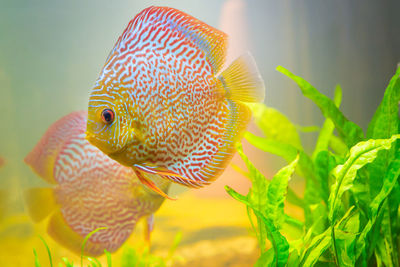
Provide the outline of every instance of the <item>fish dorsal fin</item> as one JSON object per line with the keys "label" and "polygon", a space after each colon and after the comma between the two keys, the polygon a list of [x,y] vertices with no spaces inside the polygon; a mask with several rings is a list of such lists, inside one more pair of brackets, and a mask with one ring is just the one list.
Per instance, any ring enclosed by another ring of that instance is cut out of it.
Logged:
{"label": "fish dorsal fin", "polygon": [[54,167],[57,156],[69,136],[75,134],[84,133],[85,129],[82,125],[86,125],[86,111],[79,111],[77,112],[73,112],[63,117],[53,124],[51,125],[31,152],[25,157],[24,161],[28,165],[44,180],[52,184],[56,184],[57,182],[54,177]]}
{"label": "fish dorsal fin", "polygon": [[200,49],[204,51],[207,58],[211,64],[215,73],[219,72],[225,60],[227,43],[227,35],[220,31],[189,15],[176,9],[167,7],[156,7],[152,6],[144,10],[131,20],[124,32],[118,40],[116,47],[123,46],[131,42],[135,42],[136,37],[140,35],[145,36],[150,36],[147,40],[162,42],[166,42],[170,36],[165,36],[161,30],[164,28],[172,29],[172,33],[179,32],[189,39]]}

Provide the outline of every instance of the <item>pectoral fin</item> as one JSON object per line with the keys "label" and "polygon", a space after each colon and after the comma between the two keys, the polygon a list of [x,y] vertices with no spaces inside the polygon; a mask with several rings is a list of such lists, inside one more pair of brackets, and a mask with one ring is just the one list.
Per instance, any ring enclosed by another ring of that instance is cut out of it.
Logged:
{"label": "pectoral fin", "polygon": [[[134,168],[135,173],[142,184],[146,185],[147,187],[151,189],[155,192],[164,197],[171,200],[178,200],[175,198],[173,198],[169,196],[164,192],[152,181],[145,175],[146,172],[136,167],[137,168]],[[147,172],[150,173],[155,174],[152,172]]]}
{"label": "pectoral fin", "polygon": [[143,172],[151,174],[155,174],[159,175],[163,178],[175,183],[183,184],[192,187],[201,187],[209,183],[200,181],[187,178],[173,171],[163,167],[154,166],[142,165],[134,165],[135,167]]}

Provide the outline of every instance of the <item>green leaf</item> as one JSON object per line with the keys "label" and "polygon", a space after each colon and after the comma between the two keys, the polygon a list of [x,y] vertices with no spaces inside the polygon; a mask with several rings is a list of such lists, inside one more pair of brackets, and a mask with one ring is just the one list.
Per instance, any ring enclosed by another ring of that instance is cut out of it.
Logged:
{"label": "green leaf", "polygon": [[248,104],[248,105],[252,111],[255,122],[257,125],[263,132],[267,139],[274,140],[283,143],[291,145],[297,149],[302,149],[302,147],[299,135],[294,124],[292,124],[288,118],[277,110],[266,106],[263,104],[256,103],[258,104]]}
{"label": "green leaf", "polygon": [[[283,115],[277,111],[262,104],[252,104],[250,106],[256,119],[257,124],[264,132],[267,138],[259,137],[247,131],[244,136],[252,145],[266,152],[268,152],[284,158],[288,163],[294,160],[298,153],[300,153],[299,166],[298,170],[299,175],[315,181],[313,182],[308,182],[308,188],[314,187],[316,181],[314,176],[313,165],[311,160],[302,148],[299,136],[294,125]],[[297,200],[301,199],[289,188],[289,196],[288,201],[294,204],[304,207],[304,203]],[[310,192],[307,194],[306,200],[313,199],[317,199],[316,202],[320,199],[317,192],[314,190],[305,190]],[[318,196],[313,196],[315,192]]]}
{"label": "green leaf", "polygon": [[258,267],[273,266],[274,260],[274,255],[275,257],[274,251],[273,249],[269,249],[268,251],[263,252],[255,264],[254,267]]}
{"label": "green leaf", "polygon": [[[306,178],[306,187],[305,192],[304,201],[300,206],[305,209],[306,219],[306,225],[308,226],[313,223],[309,219],[311,214],[308,206],[312,204],[318,203],[322,200],[322,196],[320,194],[319,185],[315,176],[314,168],[313,163],[310,157],[302,150],[298,150],[294,147],[292,145],[256,136],[249,132],[245,133],[245,137],[251,144],[260,149],[267,152],[283,157],[287,162],[292,162],[299,153],[299,159],[298,166],[297,170],[299,175]],[[296,203],[300,204],[299,201],[292,201],[295,194],[290,188],[289,192],[291,203]],[[295,199],[299,199],[297,196]]]}
{"label": "green leaf", "polygon": [[[249,209],[249,208],[253,209],[253,210],[258,208],[256,207],[255,207],[249,202],[248,197],[242,195],[237,192],[228,186],[226,184],[225,189],[229,195],[230,195],[235,199],[241,202],[247,206],[247,210],[249,219],[251,223],[252,227],[256,234],[259,245],[262,252],[266,249],[265,243],[266,237],[266,230],[260,217],[256,216],[257,222],[257,229],[255,226],[251,217],[251,213]],[[251,194],[250,192],[249,195]]]}
{"label": "green leaf", "polygon": [[[226,191],[235,199],[252,208],[258,220],[258,225],[266,228],[268,239],[271,241],[275,255],[273,265],[280,266],[284,266],[287,261],[289,253],[287,240],[279,233],[279,226],[283,223],[285,216],[283,209],[289,179],[293,173],[299,159],[298,155],[293,162],[279,171],[274,177],[268,185],[265,181],[265,177],[258,172],[244,154],[240,147],[238,147],[238,152],[244,160],[250,171],[253,175],[252,180],[253,185],[247,197],[238,193],[228,186],[225,187]],[[261,259],[262,264],[266,263]]]}
{"label": "green leaf", "polygon": [[303,230],[304,224],[303,222],[290,216],[286,214],[284,214],[284,220],[286,224],[291,225],[295,227],[300,230]]}
{"label": "green leaf", "polygon": [[291,162],[296,156],[298,152],[298,150],[293,146],[289,144],[278,141],[265,138],[261,137],[259,137],[249,132],[244,133],[244,137],[249,143],[258,148],[264,151],[284,158],[287,162]]}
{"label": "green leaf", "polygon": [[[304,263],[304,266],[313,266],[329,246],[333,245],[333,249],[335,253],[336,260],[339,254],[341,254],[336,252],[341,248],[337,249],[336,244],[335,231],[332,229],[339,230],[345,228],[345,226],[348,231],[354,228],[352,223],[349,224],[349,227],[346,227],[346,224],[350,221],[351,217],[350,215],[354,207],[351,207],[337,224],[335,227],[330,227],[322,233],[314,237],[311,242],[307,249],[304,250],[301,258]],[[309,231],[306,236],[304,244],[308,245],[308,240],[311,235]],[[317,226],[315,223],[312,227],[313,228]],[[320,219],[323,220],[324,216]]]}
{"label": "green leaf", "polygon": [[289,180],[293,174],[299,160],[299,156],[297,156],[294,161],[280,170],[278,172],[273,178],[270,183],[267,190],[267,199],[264,213],[268,219],[272,220],[275,225],[279,230],[285,219],[284,212],[284,202],[286,198],[288,184]]}
{"label": "green leaf", "polygon": [[343,157],[347,154],[349,149],[348,148],[347,146],[341,139],[334,135],[331,135],[329,141],[329,146],[333,152],[342,157]]}
{"label": "green leaf", "polygon": [[339,266],[348,266],[350,267],[355,266],[356,258],[356,246],[355,248],[356,241],[356,237],[359,231],[360,222],[359,217],[359,213],[357,212],[350,216],[345,219],[343,223],[335,228],[335,242],[338,259]]}
{"label": "green leaf", "polygon": [[[294,249],[290,250],[290,253],[288,261],[287,266],[298,266],[298,265],[300,261],[300,257],[297,249]],[[292,247],[292,245],[289,246]]]}
{"label": "green leaf", "polygon": [[370,204],[369,213],[369,221],[361,232],[357,241],[357,250],[356,254],[358,258],[365,249],[365,247],[368,243],[368,236],[377,219],[379,211],[381,210],[383,202],[387,199],[389,195],[398,182],[398,178],[400,175],[400,150],[398,150],[396,154],[394,159],[389,166],[388,170],[383,180],[383,185],[379,193],[373,200]]}
{"label": "green leaf", "polygon": [[[399,114],[400,88],[400,66],[387,87],[382,101],[376,111],[368,127],[367,133],[367,137],[376,139],[389,138],[393,135],[399,133],[399,123],[400,125]],[[372,198],[377,195],[382,185],[382,179],[390,161],[393,157],[395,148],[394,146],[391,150],[379,152],[382,154],[374,163],[367,167],[370,173],[370,189]]]}
{"label": "green leaf", "polygon": [[101,263],[96,258],[90,257],[85,257],[90,263],[92,267],[101,267]]}
{"label": "green leaf", "polygon": [[[370,189],[369,184],[370,186],[370,180],[369,173],[367,169],[368,168],[361,168],[357,173],[356,177],[353,183],[351,191],[352,193],[351,197],[351,201],[354,201],[354,203],[360,210],[364,217],[368,217],[368,210],[371,202]],[[379,158],[379,151],[378,154],[377,158]]]}
{"label": "green leaf", "polygon": [[377,241],[376,250],[375,248],[375,253],[377,264],[377,266],[397,266],[393,264],[392,259],[390,253],[392,252],[387,243],[385,238],[379,238]]}
{"label": "green leaf", "polygon": [[[249,104],[250,108],[251,108],[257,124],[263,132],[266,137],[267,138],[259,137],[247,131],[244,136],[251,144],[260,149],[267,152],[283,157],[288,163],[293,161],[299,152],[302,153],[301,158],[307,156],[304,152],[301,143],[299,135],[294,124],[290,122],[288,118],[275,109],[267,107],[263,104]],[[307,169],[306,165],[310,163],[308,159],[308,163],[301,167],[302,176],[309,176],[310,172]],[[299,164],[305,160],[300,159]]]}
{"label": "green leaf", "polygon": [[33,249],[34,257],[35,255],[35,261],[34,259],[35,263],[35,267],[41,267],[39,259],[37,253],[35,249]]}
{"label": "green leaf", "polygon": [[[399,266],[400,222],[399,218],[400,190],[400,160],[399,139],[400,66],[389,84],[382,101],[368,127],[367,136],[370,140],[365,140],[361,128],[346,118],[339,110],[342,93],[340,87],[336,87],[334,101],[319,92],[305,80],[294,75],[282,67],[277,69],[290,77],[298,84],[304,95],[317,104],[326,119],[320,131],[312,157],[307,156],[302,147],[299,132],[315,131],[318,127],[297,127],[278,111],[260,104],[250,105],[257,124],[266,137],[259,137],[249,132],[245,133],[245,138],[254,146],[264,151],[283,157],[287,162],[291,162],[298,156],[296,172],[306,180],[303,200],[293,193],[288,186],[288,179],[277,179],[278,173],[270,182],[258,171],[239,148],[239,152],[246,164],[249,172],[240,171],[249,178],[253,185],[246,197],[227,187],[228,194],[246,205],[249,218],[260,244],[261,255],[255,266],[367,266],[371,265],[386,266]],[[305,217],[305,224],[284,213],[284,199],[303,208]],[[295,232],[298,239],[290,242],[290,248],[286,239],[278,229]],[[272,248],[266,252],[265,247],[265,239],[271,240]],[[336,128],[338,135],[333,134]],[[300,237],[302,230],[305,234]]]}
{"label": "green leaf", "polygon": [[133,248],[129,247],[126,246],[121,257],[121,267],[126,267],[137,266],[137,265],[139,262],[139,256],[135,250]]}
{"label": "green leaf", "polygon": [[251,191],[249,195],[249,202],[259,210],[266,205],[267,197],[267,190],[269,182],[261,172],[257,169],[243,152],[241,145],[240,144],[237,148],[238,153],[241,157],[245,163],[249,171],[249,177],[252,183]]}
{"label": "green leaf", "polygon": [[[304,204],[303,199],[298,196],[289,186],[288,188],[287,197],[287,201],[292,204],[302,208],[304,208]],[[242,169],[238,166],[235,164],[231,164],[231,167],[237,172],[248,178],[251,180],[250,174]]]}
{"label": "green leaf", "polygon": [[400,266],[400,209],[400,184],[399,179],[393,188],[386,201],[388,208],[389,217],[390,221],[389,221],[391,228],[391,238],[393,246],[394,253],[392,255],[394,264],[397,266]]}
{"label": "green leaf", "polygon": [[[66,266],[67,267],[74,267],[74,265],[72,261],[70,261],[65,257],[63,257],[62,260]],[[83,266],[82,264],[81,266]]]}
{"label": "green leaf", "polygon": [[309,157],[304,151],[296,149],[295,147],[289,144],[283,143],[278,141],[267,139],[268,138],[259,137],[247,131],[244,136],[247,141],[254,146],[264,151],[284,158],[288,163],[293,161],[300,152],[299,166],[300,170],[300,175],[307,178],[314,179],[313,175],[313,165],[312,161]]}
{"label": "green leaf", "polygon": [[302,78],[293,74],[289,71],[281,66],[277,66],[277,70],[284,74],[295,81],[298,85],[302,91],[304,95],[312,100],[320,109],[325,117],[331,119],[340,135],[345,141],[345,142],[349,148],[358,142],[364,139],[364,135],[362,130],[359,126],[354,123],[350,121],[342,114],[333,101],[321,93],[317,90],[310,84]]}
{"label": "green leaf", "polygon": [[[254,206],[249,202],[247,197],[242,195],[238,193],[228,186],[225,186],[226,191],[235,199],[243,203],[247,206],[251,208],[255,214],[257,218],[259,218],[262,223],[261,225],[266,228],[268,238],[271,242],[272,246],[273,246],[275,255],[273,265],[280,266],[285,266],[288,258],[289,252],[289,245],[287,241],[280,233],[271,220],[267,219],[262,212],[261,212]],[[260,259],[259,266],[265,266],[266,262],[270,258],[265,256]]]}
{"label": "green leaf", "polygon": [[318,261],[321,256],[331,245],[332,237],[331,239],[330,232],[330,228],[329,228],[324,232],[316,236],[312,239],[310,244],[307,249],[306,248],[302,254],[301,259],[299,266],[314,266],[314,264]]}
{"label": "green leaf", "polygon": [[227,185],[224,186],[224,187],[226,191],[231,197],[240,202],[248,206],[252,205],[249,202],[247,197],[237,192],[233,189]]}
{"label": "green leaf", "polygon": [[303,199],[302,199],[289,187],[288,186],[287,198],[286,198],[288,202],[301,208],[304,208],[304,203]]}
{"label": "green leaf", "polygon": [[[323,195],[323,191],[321,187],[322,185],[318,178],[313,162],[309,156],[303,152],[300,152],[300,157],[298,167],[299,165],[300,173],[304,174],[306,181],[304,195],[304,199],[305,205],[304,209],[305,217],[305,224],[307,228],[311,226],[314,220],[315,214],[312,213],[312,207],[319,204],[324,200]],[[320,213],[319,216],[323,216]]]}
{"label": "green leaf", "polygon": [[254,214],[255,213],[257,217],[261,218],[267,230],[267,234],[268,238],[271,242],[275,254],[274,259],[271,265],[274,265],[278,267],[282,266],[286,266],[288,260],[289,254],[289,245],[286,239],[279,231],[270,220],[269,220],[260,212],[256,210],[254,210]]}
{"label": "green leaf", "polygon": [[167,260],[168,259],[172,259],[173,256],[178,246],[182,239],[182,232],[179,232],[175,235],[173,243],[168,252]]}
{"label": "green leaf", "polygon": [[391,222],[388,203],[386,199],[383,205],[383,216],[381,225],[380,230],[381,234],[380,239],[383,239],[385,243],[386,248],[384,252],[385,257],[384,257],[386,261],[384,261],[386,266],[399,266],[398,264],[397,251],[395,251],[395,243],[393,239],[393,235],[391,226]]}
{"label": "green leaf", "polygon": [[367,134],[367,138],[388,138],[394,134],[398,134],[399,116],[398,112],[399,108],[398,106],[400,99],[400,67],[398,67],[396,72],[389,83],[385,91],[384,96],[373,117],[368,127]]}
{"label": "green leaf", "polygon": [[320,186],[320,194],[325,203],[328,204],[328,200],[330,192],[329,191],[329,175],[331,171],[336,165],[336,160],[333,156],[332,157],[328,151],[324,150],[325,151],[321,151],[316,155],[314,160],[315,172],[318,182]]}
{"label": "green leaf", "polygon": [[[249,191],[247,199],[252,206],[261,211],[263,207],[265,207],[267,199],[267,190],[269,182],[262,174],[251,162],[243,152],[241,145],[240,144],[237,148],[238,153],[241,157],[245,163],[249,171],[249,177],[252,183],[252,186]],[[265,248],[266,232],[264,227],[262,227],[262,222],[260,218],[256,217],[257,220],[258,230],[256,233],[259,243],[262,252]]]}
{"label": "green leaf", "polygon": [[107,229],[107,227],[99,227],[88,234],[86,235],[83,241],[81,248],[81,266],[83,266],[83,259],[84,253],[84,249],[88,240],[92,235],[101,230]]}
{"label": "green leaf", "polygon": [[112,267],[112,262],[111,253],[105,249],[104,252],[106,256],[107,261],[107,265],[108,267]]}
{"label": "green leaf", "polygon": [[304,244],[309,244],[311,240],[313,237],[322,233],[327,230],[326,229],[328,224],[326,216],[323,215],[328,213],[326,211],[326,206],[321,203],[313,205],[310,208],[312,216],[313,216],[312,224],[307,230],[305,234],[302,238],[301,247],[298,248],[299,251],[302,251]]}
{"label": "green leaf", "polygon": [[356,176],[358,169],[373,161],[377,156],[379,151],[385,149],[390,149],[392,144],[400,135],[395,135],[388,139],[379,139],[375,140],[373,139],[366,141],[360,142],[350,149],[349,155],[346,161],[343,165],[338,165],[332,172],[336,180],[334,185],[332,185],[331,193],[329,199],[329,219],[332,225],[335,224],[337,212],[340,206],[340,201],[344,192],[350,189],[353,185],[352,183]]}
{"label": "green leaf", "polygon": [[51,267],[53,267],[52,260],[52,258],[50,250],[45,240],[40,236],[39,237],[43,243],[45,247],[48,254],[49,262]]}
{"label": "green leaf", "polygon": [[317,132],[321,130],[320,127],[316,126],[312,125],[314,126],[305,126],[295,125],[297,130],[304,133],[308,133]]}
{"label": "green leaf", "polygon": [[328,211],[326,205],[325,206],[323,202],[311,205],[310,204],[309,210],[310,208],[310,213],[308,216],[311,218],[307,218],[310,222],[309,226],[310,230],[311,228],[313,229],[312,236],[320,234],[325,231],[327,227],[329,224],[329,222],[327,218]]}
{"label": "green leaf", "polygon": [[[335,128],[334,124],[331,119],[327,118],[324,123],[317,140],[316,146],[314,150],[312,157],[314,161],[319,152],[326,150],[328,150],[329,144]],[[335,106],[339,108],[341,101],[342,96],[342,92],[341,88],[338,84],[335,89],[334,102]]]}

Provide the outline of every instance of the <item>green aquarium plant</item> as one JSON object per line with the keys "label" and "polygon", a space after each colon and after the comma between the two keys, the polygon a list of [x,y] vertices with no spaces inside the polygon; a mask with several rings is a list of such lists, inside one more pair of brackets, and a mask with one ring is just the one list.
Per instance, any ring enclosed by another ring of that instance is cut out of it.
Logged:
{"label": "green aquarium plant", "polygon": [[[251,105],[256,123],[263,133],[263,138],[248,132],[244,135],[249,143],[262,150],[283,157],[290,164],[282,168],[270,181],[257,170],[239,146],[237,150],[247,166],[248,172],[243,171],[253,184],[247,195],[241,195],[231,188],[226,186],[227,192],[234,198],[246,205],[250,221],[256,234],[261,252],[255,266],[399,266],[400,249],[400,219],[399,215],[400,193],[399,179],[400,171],[399,126],[400,66],[387,87],[382,101],[368,126],[366,133],[356,124],[345,117],[339,109],[342,96],[341,88],[337,85],[333,100],[322,94],[304,79],[293,74],[279,65],[277,70],[289,77],[299,86],[303,94],[317,105],[326,119],[319,131],[314,151],[307,153],[302,146],[297,127],[278,111],[264,105]],[[305,186],[303,197],[299,197],[288,185],[289,180],[294,173],[304,178]],[[305,213],[303,222],[284,212],[285,201],[297,206]],[[291,240],[285,237],[287,229],[295,229],[298,238]]]}
{"label": "green aquarium plant", "polygon": [[[173,266],[173,263],[177,260],[183,260],[174,255],[175,251],[181,240],[182,236],[180,231],[175,237],[172,245],[169,249],[167,257],[162,257],[151,253],[148,246],[145,246],[145,248],[142,252],[138,252],[138,250],[126,245],[123,248],[124,250],[119,260],[120,264],[119,267],[164,267]],[[41,237],[39,237],[43,243],[48,254],[49,264],[44,266],[72,267],[82,267],[86,266],[91,267],[104,267],[97,258],[86,256],[84,254],[84,249],[89,238],[96,232],[106,228],[107,227],[102,227],[96,229],[88,234],[84,239],[82,243],[80,259],[80,265],[76,264],[71,260],[65,257],[61,258],[61,262],[57,265],[53,265],[53,261],[50,249],[45,240]],[[113,267],[112,258],[111,253],[104,249],[105,258],[106,256],[107,267]],[[43,265],[40,263],[39,258],[35,249],[33,251],[35,258],[35,267],[42,267]]]}

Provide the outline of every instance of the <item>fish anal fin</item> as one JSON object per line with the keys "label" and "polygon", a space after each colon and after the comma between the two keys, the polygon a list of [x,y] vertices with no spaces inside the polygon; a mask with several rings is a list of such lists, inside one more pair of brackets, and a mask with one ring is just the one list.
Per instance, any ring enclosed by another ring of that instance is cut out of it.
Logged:
{"label": "fish anal fin", "polygon": [[28,212],[33,221],[38,222],[42,221],[44,219],[48,216],[56,209],[57,205],[56,200],[54,194],[54,188],[30,188],[25,191],[24,194],[25,205],[26,205]]}
{"label": "fish anal fin", "polygon": [[263,102],[265,95],[265,86],[262,77],[261,77],[255,62],[252,56],[247,52],[235,60],[228,68],[224,70],[218,78],[221,82],[224,94],[227,99],[244,102]]}
{"label": "fish anal fin", "polygon": [[[55,240],[62,245],[67,248],[79,254],[81,253],[81,248],[84,238],[76,232],[72,230],[72,229],[66,222],[60,210],[54,213],[51,217],[49,221],[47,230],[49,235]],[[90,241],[90,238],[86,244],[84,250],[84,255],[91,256],[101,256],[104,252],[104,247],[99,244],[96,244]]]}

